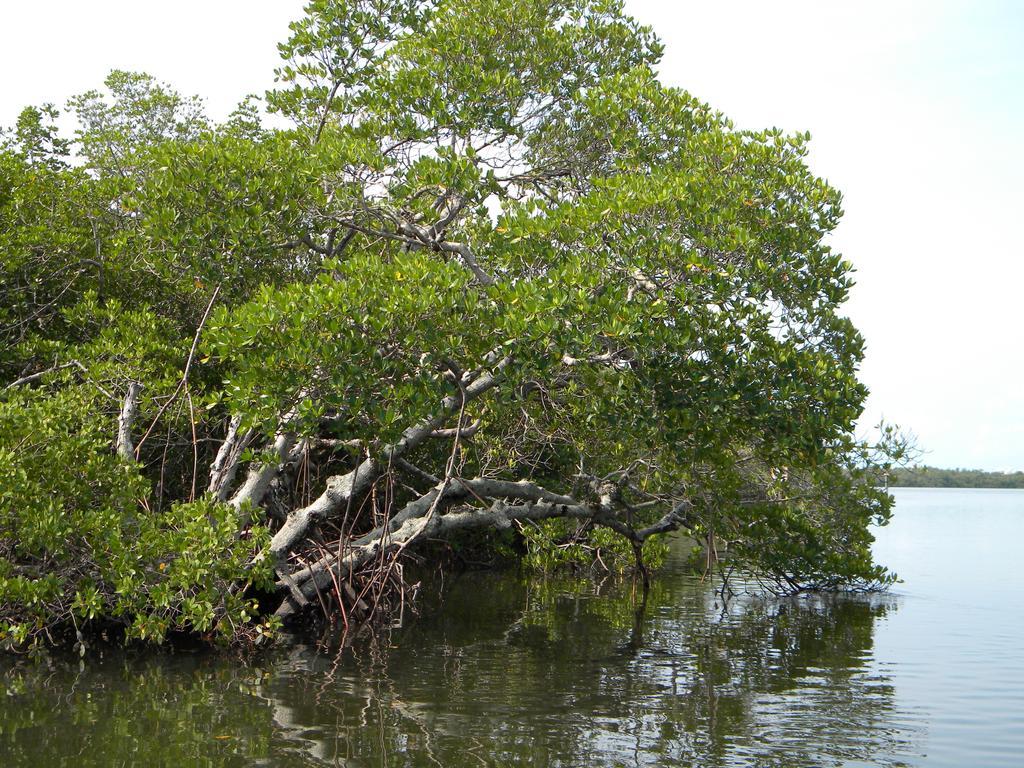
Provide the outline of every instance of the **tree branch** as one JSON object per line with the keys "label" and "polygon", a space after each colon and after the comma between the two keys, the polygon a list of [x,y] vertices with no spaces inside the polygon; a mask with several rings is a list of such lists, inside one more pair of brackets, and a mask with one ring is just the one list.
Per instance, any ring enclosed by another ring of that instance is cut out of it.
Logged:
{"label": "tree branch", "polygon": [[240,456],[252,438],[252,433],[249,429],[243,433],[239,433],[241,417],[237,415],[230,420],[227,434],[219,449],[214,461],[211,466],[208,492],[214,495],[218,501],[225,501],[238,469]]}
{"label": "tree branch", "polygon": [[116,448],[117,454],[126,461],[131,461],[135,459],[135,455],[131,437],[131,430],[137,410],[139,396],[143,388],[143,384],[136,382],[131,382],[128,389],[118,421],[118,430]]}
{"label": "tree branch", "polygon": [[499,384],[505,369],[511,362],[511,357],[506,357],[497,364],[493,372],[484,372],[463,389],[459,396],[449,396],[444,399],[437,414],[407,429],[396,443],[387,446],[380,452],[380,459],[367,458],[350,472],[329,478],[324,492],[309,505],[291,512],[271,541],[268,554],[279,560],[285,557],[304,539],[309,528],[314,521],[325,519],[338,510],[346,507],[350,500],[364,493],[388,466],[424,442],[465,404],[479,397]]}
{"label": "tree branch", "polygon": [[271,449],[272,458],[250,469],[245,481],[228,503],[238,512],[246,504],[259,505],[290,454],[295,441],[295,433],[282,431],[277,434]]}
{"label": "tree branch", "polygon": [[151,433],[160,417],[175,400],[186,385],[192,363],[194,359],[203,327],[210,314],[213,305],[219,293],[221,285],[218,285],[213,292],[203,315],[197,328],[181,379],[174,392],[171,396],[161,407],[135,450],[137,458],[143,444]]}
{"label": "tree branch", "polygon": [[71,367],[74,367],[81,371],[84,379],[98,390],[109,399],[116,400],[113,394],[89,378],[87,369],[79,360],[72,360],[65,364],[58,365],[36,373],[22,377],[12,382],[5,387],[5,390],[37,381],[47,374]]}

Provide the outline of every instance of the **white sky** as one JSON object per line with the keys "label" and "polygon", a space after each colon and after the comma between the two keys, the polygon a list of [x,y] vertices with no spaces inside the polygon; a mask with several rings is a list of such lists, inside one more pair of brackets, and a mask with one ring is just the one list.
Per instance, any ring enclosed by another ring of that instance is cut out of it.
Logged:
{"label": "white sky", "polygon": [[[1024,249],[1020,234],[1024,164],[1024,3],[1013,0],[715,0],[626,0],[627,10],[657,30],[667,48],[661,74],[666,81],[686,88],[746,128],[778,127],[812,132],[811,165],[844,192],[846,215],[833,243],[856,265],[858,284],[848,311],[869,342],[862,376],[873,392],[862,424],[866,429],[881,416],[914,430],[927,453],[921,460],[934,465],[1024,470]],[[70,95],[99,86],[110,68],[147,71],[185,93],[205,96],[213,118],[224,118],[243,95],[268,88],[277,59],[275,44],[287,36],[287,23],[301,15],[302,0],[89,0],[52,0],[46,4],[0,0],[0,125],[11,125],[22,106],[50,101],[62,105]]]}

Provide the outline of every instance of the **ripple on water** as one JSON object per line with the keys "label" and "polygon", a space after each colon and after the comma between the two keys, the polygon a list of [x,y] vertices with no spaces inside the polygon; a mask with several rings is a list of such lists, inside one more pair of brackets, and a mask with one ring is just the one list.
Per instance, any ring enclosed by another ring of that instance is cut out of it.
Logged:
{"label": "ripple on water", "polygon": [[[897,766],[1017,768],[1024,753],[1024,607],[1016,590],[1017,543],[1024,537],[1024,494],[999,496],[898,492],[895,523],[878,537],[877,554],[906,580],[888,597],[820,598],[770,601],[743,594],[723,609],[713,584],[688,576],[675,561],[655,580],[645,611],[639,612],[630,586],[561,579],[525,581],[512,574],[474,574],[451,585],[441,606],[425,604],[422,616],[393,632],[359,640],[340,653],[298,643],[272,658],[246,664],[222,657],[110,653],[101,663],[0,666],[0,751],[3,766],[146,764],[303,766],[319,765],[762,766]],[[984,534],[963,536],[965,518]]]}

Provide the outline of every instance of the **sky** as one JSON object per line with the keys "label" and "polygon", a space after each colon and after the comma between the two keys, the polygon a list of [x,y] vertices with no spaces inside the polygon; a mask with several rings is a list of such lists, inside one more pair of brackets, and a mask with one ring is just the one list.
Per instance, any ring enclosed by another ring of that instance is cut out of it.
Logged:
{"label": "sky", "polygon": [[[660,70],[664,82],[682,87],[731,117],[740,128],[811,131],[810,166],[843,192],[846,215],[831,242],[855,267],[857,284],[846,310],[868,340],[861,377],[872,391],[860,425],[864,435],[881,417],[913,432],[924,453],[918,461],[939,466],[1024,471],[1024,192],[1024,3],[1013,0],[715,0],[626,0],[627,11],[654,28],[667,48]],[[99,86],[110,68],[146,71],[187,94],[203,95],[213,118],[224,118],[244,95],[271,87],[279,42],[287,36],[287,23],[301,16],[302,0],[89,0],[52,0],[45,4],[0,0],[0,125],[11,125],[24,104],[64,103],[68,97]]]}

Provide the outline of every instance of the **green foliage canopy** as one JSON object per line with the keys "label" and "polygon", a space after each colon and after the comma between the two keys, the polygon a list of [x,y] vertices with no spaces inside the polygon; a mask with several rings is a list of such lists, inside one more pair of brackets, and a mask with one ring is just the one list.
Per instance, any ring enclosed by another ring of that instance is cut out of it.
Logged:
{"label": "green foliage canopy", "polygon": [[824,242],[841,217],[841,195],[805,166],[809,135],[737,130],[727,118],[655,76],[662,46],[613,0],[312,0],[280,49],[284,61],[265,104],[292,127],[267,129],[249,101],[223,126],[209,123],[199,105],[145,75],[114,71],[102,91],[74,98],[76,156],[52,126],[53,108],[27,109],[0,153],[0,293],[1,453],[0,516],[0,639],[17,646],[58,626],[100,620],[127,625],[135,636],[160,639],[170,630],[264,631],[268,590],[280,618],[292,615],[329,584],[343,612],[349,588],[383,583],[367,570],[432,537],[448,538],[467,528],[509,529],[533,541],[570,542],[615,563],[616,549],[595,527],[614,532],[640,558],[651,536],[676,529],[729,542],[733,560],[785,589],[881,584],[889,577],[871,561],[869,523],[887,521],[891,499],[864,480],[902,450],[891,430],[877,447],[851,437],[867,391],[856,377],[864,341],[840,310],[851,286],[851,265]]}

